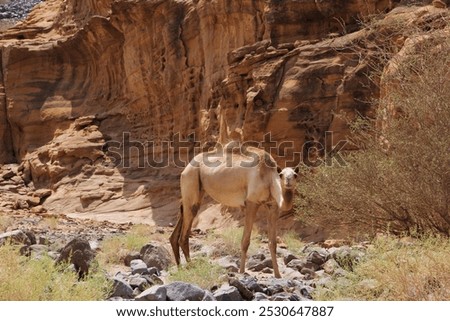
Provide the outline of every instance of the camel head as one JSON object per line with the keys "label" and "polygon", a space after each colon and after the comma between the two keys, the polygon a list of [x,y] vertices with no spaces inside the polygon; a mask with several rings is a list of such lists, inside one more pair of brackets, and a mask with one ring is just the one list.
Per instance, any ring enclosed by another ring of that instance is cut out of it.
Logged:
{"label": "camel head", "polygon": [[293,205],[294,194],[294,190],[296,186],[298,175],[299,169],[297,166],[295,169],[289,167],[282,169],[278,168],[278,172],[280,177],[281,189],[282,187],[283,200],[282,204],[279,208],[283,211],[288,211],[292,209]]}
{"label": "camel head", "polygon": [[293,190],[296,186],[299,171],[299,167],[293,168],[287,167],[283,169],[279,168],[278,167],[278,171],[281,181],[282,188],[285,190]]}

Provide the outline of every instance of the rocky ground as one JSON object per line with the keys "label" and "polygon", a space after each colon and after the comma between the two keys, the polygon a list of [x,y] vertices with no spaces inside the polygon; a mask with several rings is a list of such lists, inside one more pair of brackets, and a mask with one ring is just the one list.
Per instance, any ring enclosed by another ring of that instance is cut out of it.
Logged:
{"label": "rocky ground", "polygon": [[[347,246],[341,241],[335,240],[319,244],[309,243],[295,254],[281,245],[278,250],[278,260],[283,278],[277,279],[273,278],[272,262],[266,248],[268,244],[262,244],[257,253],[248,258],[246,274],[238,274],[239,257],[234,256],[208,257],[213,263],[222,267],[224,272],[217,280],[215,285],[207,289],[201,288],[195,284],[172,280],[168,278],[173,265],[172,255],[168,249],[168,242],[151,241],[138,252],[129,252],[125,257],[121,266],[114,266],[114,272],[106,272],[113,283],[113,289],[108,300],[150,300],[154,301],[215,300],[235,301],[242,300],[262,300],[285,301],[312,300],[312,295],[317,285],[324,284],[334,277],[344,276],[348,271],[349,263],[359,260],[365,253],[365,245]],[[89,273],[90,265],[98,252],[102,251],[102,241],[105,237],[124,234],[131,226],[127,224],[116,224],[86,220],[77,220],[62,216],[57,217],[41,213],[32,213],[28,210],[18,210],[8,217],[11,221],[6,232],[0,234],[0,246],[8,241],[21,245],[20,254],[35,258],[47,254],[57,262],[68,261],[81,277]],[[191,245],[193,257],[203,257],[215,250],[210,243],[205,242],[204,232],[196,230],[193,234]],[[171,231],[169,228],[159,228],[155,232],[168,239]]]}
{"label": "rocky ground", "polygon": [[[192,257],[206,257],[224,269],[224,273],[211,288],[203,289],[194,284],[169,281],[169,271],[173,264],[168,240],[172,227],[157,227],[152,235],[149,235],[149,243],[138,252],[131,252],[126,255],[121,265],[107,271],[108,276],[115,284],[109,300],[311,300],[315,287],[328,281],[334,276],[345,275],[350,263],[358,259],[365,254],[365,245],[349,246],[341,241],[329,241],[322,243],[309,243],[301,249],[289,249],[280,241],[278,249],[278,259],[283,279],[273,279],[272,263],[267,246],[263,240],[254,254],[247,260],[247,274],[238,274],[239,257],[231,255],[217,255],[212,253],[224,253],[223,243],[207,241],[206,232],[199,229],[193,231],[191,241]],[[123,235],[131,228],[132,224],[118,224],[105,221],[72,218],[61,214],[49,213],[42,204],[51,193],[51,190],[36,189],[18,165],[4,165],[0,169],[0,246],[9,240],[21,245],[20,254],[36,258],[46,253],[58,262],[69,261],[81,277],[88,273],[90,265],[98,252],[102,251],[102,241],[107,237]]]}

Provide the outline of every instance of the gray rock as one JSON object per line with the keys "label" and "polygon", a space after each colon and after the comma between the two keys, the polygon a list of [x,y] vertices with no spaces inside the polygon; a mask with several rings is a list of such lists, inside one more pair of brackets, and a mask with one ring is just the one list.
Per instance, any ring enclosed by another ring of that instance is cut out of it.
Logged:
{"label": "gray rock", "polygon": [[315,276],[315,270],[310,268],[305,267],[301,269],[300,272],[301,273],[304,275],[305,275],[305,279],[313,279]]}
{"label": "gray rock", "polygon": [[154,274],[142,274],[141,277],[146,279],[148,283],[152,286],[157,285],[163,285],[164,283],[159,277]]}
{"label": "gray rock", "polygon": [[6,243],[10,242],[14,244],[22,244],[29,245],[33,244],[29,237],[28,237],[27,233],[21,230],[16,230],[8,232],[7,232],[0,234],[0,246]]}
{"label": "gray rock", "polygon": [[141,255],[140,253],[136,251],[137,252],[132,252],[127,254],[124,259],[124,262],[125,266],[130,266],[131,261],[138,259],[141,259]]}
{"label": "gray rock", "polygon": [[205,294],[202,300],[203,301],[216,301],[216,299],[213,294],[209,291],[205,291]]}
{"label": "gray rock", "polygon": [[310,269],[314,271],[318,270],[320,267],[319,265],[311,262],[306,259],[294,259],[287,264],[287,268],[288,267],[295,269],[296,269],[301,272],[304,268]]}
{"label": "gray rock", "polygon": [[298,259],[296,256],[291,253],[288,253],[288,254],[284,256],[283,261],[284,259],[284,264],[287,265],[293,260]]}
{"label": "gray rock", "polygon": [[287,267],[299,270],[306,264],[306,259],[293,259],[286,263],[286,265]]}
{"label": "gray rock", "polygon": [[141,291],[145,291],[146,289],[150,287],[150,285],[146,278],[133,276],[135,277],[131,277],[129,281],[129,285],[134,289],[137,288]]}
{"label": "gray rock", "polygon": [[154,286],[142,292],[142,293],[135,297],[136,302],[137,301],[166,301],[167,299],[167,289],[163,286]]}
{"label": "gray rock", "polygon": [[134,288],[133,291],[133,297],[135,297],[141,294],[143,292],[138,288]]}
{"label": "gray rock", "polygon": [[165,270],[168,268],[172,261],[170,252],[164,247],[165,246],[150,243],[140,249],[141,258],[147,265],[149,267],[155,267],[161,270]]}
{"label": "gray rock", "polygon": [[239,268],[236,262],[234,257],[229,255],[229,256],[222,257],[216,262],[217,264],[225,269],[230,272],[238,272],[239,270]]}
{"label": "gray rock", "polygon": [[214,296],[217,301],[242,301],[243,299],[237,288],[233,286],[225,285],[223,286],[213,293]]}
{"label": "gray rock", "polygon": [[280,292],[281,293],[276,293],[276,294],[272,296],[271,301],[300,301],[300,298],[295,294],[294,293]]}
{"label": "gray rock", "polygon": [[348,246],[344,246],[334,251],[332,256],[341,267],[347,270],[352,271],[354,266],[358,263],[359,263],[365,254],[365,252],[360,249],[355,249]]}
{"label": "gray rock", "polygon": [[160,274],[160,270],[159,272],[158,268],[154,267],[151,267],[147,269],[147,273],[148,275],[152,275],[159,276]]}
{"label": "gray rock", "polygon": [[254,296],[252,291],[250,291],[244,283],[239,280],[235,278],[230,278],[229,283],[232,286],[238,289],[238,290],[240,294],[244,300],[252,300]]}
{"label": "gray rock", "polygon": [[326,250],[322,249],[320,250],[315,250],[309,253],[307,257],[307,261],[315,264],[319,266],[323,265],[328,259],[329,258],[329,254]]}
{"label": "gray rock", "polygon": [[264,254],[258,254],[249,258],[248,262],[247,263],[247,269],[251,270],[252,271],[261,271],[265,268],[273,268],[272,260],[269,258],[265,258]]}
{"label": "gray rock", "polygon": [[145,262],[140,259],[135,259],[130,262],[131,273],[134,274],[144,274],[148,273],[148,268]]}
{"label": "gray rock", "polygon": [[295,287],[295,283],[290,280],[272,278],[259,283],[265,287],[265,294],[271,295],[271,296],[277,293],[288,291],[293,288]]}
{"label": "gray rock", "polygon": [[256,292],[254,296],[253,301],[269,301],[269,297],[263,293],[259,292]]}
{"label": "gray rock", "polygon": [[273,273],[273,269],[269,267],[265,267],[260,271],[263,273],[267,274],[271,274]]}
{"label": "gray rock", "polygon": [[254,293],[263,292],[264,292],[264,288],[259,284],[257,279],[255,277],[249,276],[244,276],[244,277],[239,279],[240,282],[248,289]]}
{"label": "gray rock", "polygon": [[335,271],[339,268],[340,268],[340,266],[335,259],[331,258],[322,266],[323,269],[327,274],[334,275]]}
{"label": "gray rock", "polygon": [[199,287],[195,285],[178,281],[164,286],[167,291],[167,299],[170,301],[201,301],[205,295],[205,291]]}
{"label": "gray rock", "polygon": [[133,290],[131,286],[121,277],[114,277],[113,280],[113,289],[111,295],[111,297],[119,297],[123,298],[128,299],[133,297]]}
{"label": "gray rock", "polygon": [[304,278],[304,275],[302,274],[296,269],[290,268],[288,267],[284,269],[283,273],[283,277],[287,279],[300,279],[300,280]]}
{"label": "gray rock", "polygon": [[310,286],[304,285],[306,286],[301,287],[299,291],[302,296],[307,299],[311,300],[313,299],[311,294],[314,292],[314,288]]}

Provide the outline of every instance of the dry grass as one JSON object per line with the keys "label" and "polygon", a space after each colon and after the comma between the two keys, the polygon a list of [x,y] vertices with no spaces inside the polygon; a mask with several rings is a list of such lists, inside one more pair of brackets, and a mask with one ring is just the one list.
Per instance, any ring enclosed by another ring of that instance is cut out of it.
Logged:
{"label": "dry grass", "polygon": [[[230,227],[222,229],[218,230],[215,230],[209,234],[207,239],[207,243],[211,243],[214,247],[214,253],[211,255],[214,257],[219,257],[229,255],[237,257],[240,257],[241,249],[241,241],[243,233],[243,227]],[[261,245],[261,237],[259,232],[254,229],[252,233],[250,245],[248,251],[248,255],[252,255],[257,253]]]}
{"label": "dry grass", "polygon": [[402,243],[396,238],[388,237],[377,240],[360,263],[353,267],[353,271],[344,277],[337,278],[316,290],[314,297],[317,300],[406,300],[414,301],[423,300],[450,300],[450,239],[437,236],[419,238],[411,243]]}
{"label": "dry grass", "polygon": [[14,222],[14,219],[6,215],[4,215],[0,214],[0,233],[1,233],[6,231],[8,227],[12,226]]}
{"label": "dry grass", "polygon": [[194,259],[190,262],[183,266],[178,267],[174,267],[170,274],[169,279],[171,281],[179,281],[191,283],[199,286],[204,289],[210,289],[219,283],[220,276],[225,274],[226,272],[223,268],[216,264],[212,263],[206,258],[202,257],[199,257]]}
{"label": "dry grass", "polygon": [[106,299],[111,288],[111,283],[107,279],[104,274],[93,269],[89,276],[83,281],[77,281],[78,277],[74,272],[67,268],[61,271],[60,267],[56,267],[53,260],[47,256],[40,259],[31,259],[18,255],[18,248],[8,245],[0,247],[0,301],[87,301],[102,300]]}
{"label": "dry grass", "polygon": [[98,258],[102,265],[113,264],[122,264],[124,259],[127,254],[133,251],[140,251],[141,248],[152,240],[161,240],[162,236],[153,233],[155,228],[147,225],[139,224],[132,227],[126,234],[107,238],[101,242],[101,253],[99,253]]}
{"label": "dry grass", "polygon": [[280,237],[282,241],[286,246],[288,250],[294,254],[300,254],[302,251],[305,245],[305,243],[301,241],[300,237],[296,232],[292,231],[287,231],[280,236]]}
{"label": "dry grass", "polygon": [[45,217],[40,223],[44,226],[43,227],[49,228],[47,229],[53,230],[57,229],[58,225],[59,225],[58,218],[57,216],[47,216],[49,217]]}

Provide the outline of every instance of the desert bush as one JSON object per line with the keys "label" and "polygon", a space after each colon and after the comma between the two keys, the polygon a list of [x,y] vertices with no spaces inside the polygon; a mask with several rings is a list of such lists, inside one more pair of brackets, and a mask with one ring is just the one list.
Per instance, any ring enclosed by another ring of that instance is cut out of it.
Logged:
{"label": "desert bush", "polygon": [[91,273],[82,281],[78,281],[78,276],[74,271],[67,267],[62,270],[60,266],[56,266],[54,262],[50,257],[44,256],[38,259],[32,259],[19,255],[19,248],[10,245],[0,246],[0,301],[84,301],[103,300],[107,298],[112,286],[111,282],[107,278],[102,272],[94,268],[91,269]]}
{"label": "desert bush", "polygon": [[98,256],[102,265],[113,264],[122,264],[124,259],[127,254],[133,251],[140,251],[143,246],[151,240],[160,239],[154,233],[154,228],[147,225],[139,224],[134,226],[128,231],[122,235],[106,237],[101,244],[101,251]]}
{"label": "desert bush", "polygon": [[318,287],[314,293],[314,299],[319,300],[408,300],[412,301],[423,300],[450,300],[450,248],[450,241],[447,237],[433,236],[426,236],[414,240],[403,242],[397,238],[391,237],[385,237],[377,239],[357,265],[353,266],[353,271],[348,273],[343,277],[335,277],[329,282]]}
{"label": "desert bush", "polygon": [[[370,233],[386,229],[398,233],[407,232],[412,233],[432,231],[446,235],[450,235],[450,216],[449,211],[450,187],[450,31],[447,17],[447,28],[427,32],[422,30],[413,30],[400,51],[390,56],[385,52],[380,56],[389,58],[383,70],[376,77],[381,80],[381,97],[377,102],[377,115],[375,119],[359,118],[350,124],[353,134],[349,139],[358,147],[358,151],[346,156],[347,166],[322,167],[314,174],[305,171],[304,179],[299,185],[299,196],[296,206],[300,218],[306,221],[329,226],[336,226],[336,230],[351,226],[348,230]],[[357,229],[358,225],[365,228]]]}

